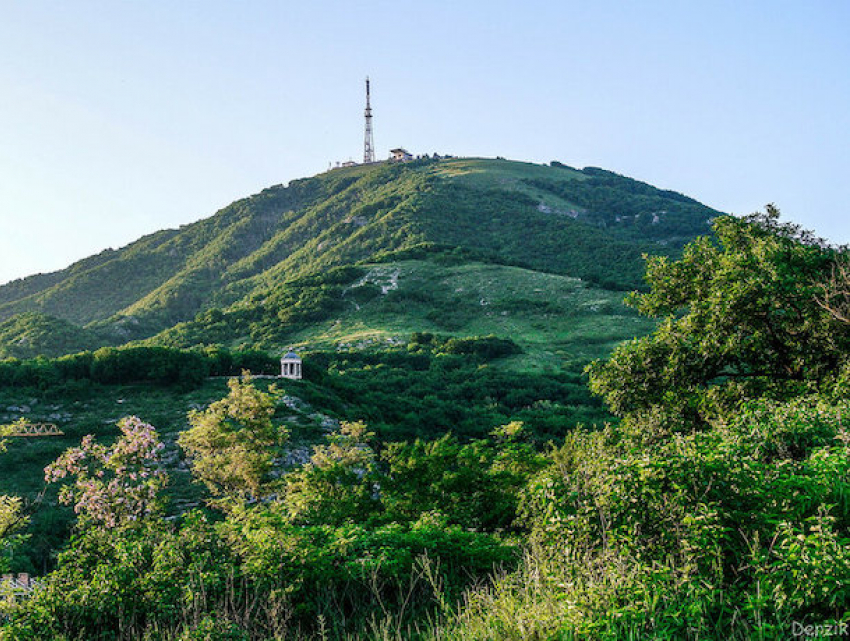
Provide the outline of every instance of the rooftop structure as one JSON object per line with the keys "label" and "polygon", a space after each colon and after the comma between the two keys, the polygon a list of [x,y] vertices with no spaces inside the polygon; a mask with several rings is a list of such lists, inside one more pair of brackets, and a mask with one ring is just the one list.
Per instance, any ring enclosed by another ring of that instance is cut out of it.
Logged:
{"label": "rooftop structure", "polygon": [[18,573],[17,575],[11,574],[3,574],[0,578],[0,597],[4,593],[8,596],[19,596],[31,592],[36,586],[36,581],[27,573]]}
{"label": "rooftop structure", "polygon": [[397,148],[390,151],[390,160],[396,162],[408,162],[414,159],[413,155],[409,153],[406,149],[401,148]]}

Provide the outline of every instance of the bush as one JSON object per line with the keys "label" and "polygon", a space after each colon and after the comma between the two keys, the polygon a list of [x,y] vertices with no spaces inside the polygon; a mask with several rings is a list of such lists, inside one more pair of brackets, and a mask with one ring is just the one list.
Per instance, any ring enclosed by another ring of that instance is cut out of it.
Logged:
{"label": "bush", "polygon": [[177,385],[194,388],[209,376],[235,376],[246,370],[256,374],[278,374],[280,365],[277,358],[256,350],[230,352],[221,348],[208,348],[204,350],[184,350],[152,346],[133,346],[129,347],[106,347],[93,352],[83,352],[54,359],[39,358],[27,360],[7,359],[0,362],[0,387],[7,386],[45,388],[73,381],[89,381],[106,385],[148,382],[158,385]]}

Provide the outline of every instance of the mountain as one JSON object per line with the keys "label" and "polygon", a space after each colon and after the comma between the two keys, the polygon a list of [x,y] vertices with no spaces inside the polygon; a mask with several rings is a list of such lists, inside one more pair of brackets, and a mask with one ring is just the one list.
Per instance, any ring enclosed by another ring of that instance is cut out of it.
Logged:
{"label": "mountain", "polygon": [[[213,343],[266,346],[316,339],[305,328],[346,318],[352,323],[363,322],[355,312],[379,299],[383,316],[408,317],[403,329],[467,330],[477,317],[493,316],[483,291],[473,291],[477,307],[469,308],[470,299],[447,272],[429,283],[426,272],[449,265],[491,269],[490,297],[520,313],[524,300],[543,321],[563,310],[555,299],[537,301],[520,282],[540,273],[561,278],[569,290],[578,283],[617,292],[642,286],[642,253],[676,254],[687,240],[709,231],[709,221],[719,213],[687,197],[597,168],[574,169],[562,164],[539,165],[496,159],[443,158],[342,168],[270,188],[228,206],[205,220],[149,235],[121,249],[104,251],[57,272],[16,280],[0,288],[0,356],[56,355],[133,341],[182,346]],[[404,301],[408,287],[375,282],[396,272],[412,274],[418,299]],[[422,310],[434,302],[437,315],[418,324],[405,311]],[[505,295],[503,285],[512,281],[516,296]],[[447,286],[454,287],[454,296],[446,296]],[[451,313],[438,315],[441,304]]]}
{"label": "mountain", "polygon": [[16,315],[0,323],[0,358],[10,357],[24,359],[44,355],[58,355],[66,352],[70,346],[73,351],[79,351],[98,348],[109,337],[100,337],[97,332],[80,327],[68,321],[36,312],[26,312]]}

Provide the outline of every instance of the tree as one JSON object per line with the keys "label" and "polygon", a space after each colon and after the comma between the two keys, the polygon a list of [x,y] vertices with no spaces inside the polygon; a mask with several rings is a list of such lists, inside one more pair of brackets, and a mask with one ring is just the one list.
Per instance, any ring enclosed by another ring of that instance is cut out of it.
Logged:
{"label": "tree", "polygon": [[213,496],[225,499],[253,499],[272,491],[269,476],[274,456],[273,447],[282,445],[287,437],[286,427],[273,425],[276,389],[267,394],[255,388],[246,372],[241,379],[234,378],[228,381],[229,392],[226,397],[211,404],[205,411],[190,411],[188,418],[191,428],[180,435],[178,442],[191,460],[193,472],[207,487]]}
{"label": "tree", "polygon": [[818,304],[831,314],[840,323],[850,324],[850,256],[844,253],[834,261],[829,277],[820,284],[820,292],[816,300]]}
{"label": "tree", "polygon": [[309,463],[285,476],[286,487],[284,501],[291,520],[302,523],[328,525],[339,525],[352,520],[357,521],[364,520],[380,506],[375,496],[374,487],[376,481],[375,454],[369,443],[374,436],[363,422],[343,422],[338,431],[327,436],[328,444],[315,446]]}
{"label": "tree", "polygon": [[592,391],[603,396],[610,409],[631,424],[664,424],[679,423],[679,427],[701,425],[710,417],[737,407],[741,400],[764,395],[782,399],[824,383],[838,371],[850,348],[850,326],[840,323],[816,301],[823,281],[829,276],[837,251],[796,226],[779,222],[779,211],[768,205],[767,212],[743,218],[721,217],[714,222],[715,238],[703,237],[686,246],[682,259],[673,262],[664,257],[648,257],[646,278],[652,290],[644,294],[634,293],[627,302],[644,314],[663,318],[654,334],[618,346],[608,361],[596,361],[588,367]]}
{"label": "tree", "polygon": [[12,497],[4,495],[0,495],[0,546],[5,539],[25,525],[28,520],[21,514],[21,501],[20,497]]}
{"label": "tree", "polygon": [[5,451],[7,442],[4,438],[12,433],[12,425],[0,425],[0,453],[2,453]]}
{"label": "tree", "polygon": [[84,436],[80,448],[70,448],[44,470],[47,482],[57,482],[69,477],[74,477],[74,485],[63,485],[58,497],[62,503],[72,505],[84,524],[98,525],[108,529],[125,527],[161,515],[162,505],[159,494],[167,483],[167,474],[160,466],[160,452],[163,447],[154,428],[137,417],[126,417],[117,424],[122,434],[111,447],[96,443],[92,435]]}
{"label": "tree", "polygon": [[526,441],[527,434],[521,422],[515,421],[493,430],[490,439],[479,439],[465,443],[449,433],[433,441],[416,440],[412,443],[389,443],[381,455],[388,468],[382,483],[382,498],[389,517],[401,521],[412,521],[429,512],[440,511],[452,524],[489,531],[511,527],[515,517],[519,491],[529,477],[547,463],[535,452],[532,444]]}
{"label": "tree", "polygon": [[[23,514],[21,498],[4,495],[0,495],[0,570],[7,570],[4,558],[10,550],[14,548],[19,541],[14,535],[26,526],[30,519]],[[13,425],[0,425],[0,453],[5,452],[6,444],[4,438],[13,432]]]}

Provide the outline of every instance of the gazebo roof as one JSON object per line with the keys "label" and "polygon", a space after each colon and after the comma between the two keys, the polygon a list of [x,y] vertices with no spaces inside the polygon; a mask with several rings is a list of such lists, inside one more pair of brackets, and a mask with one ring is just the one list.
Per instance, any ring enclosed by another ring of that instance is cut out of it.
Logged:
{"label": "gazebo roof", "polygon": [[300,357],[293,351],[291,350],[283,356],[282,360],[291,359],[296,360],[294,359],[301,360]]}

